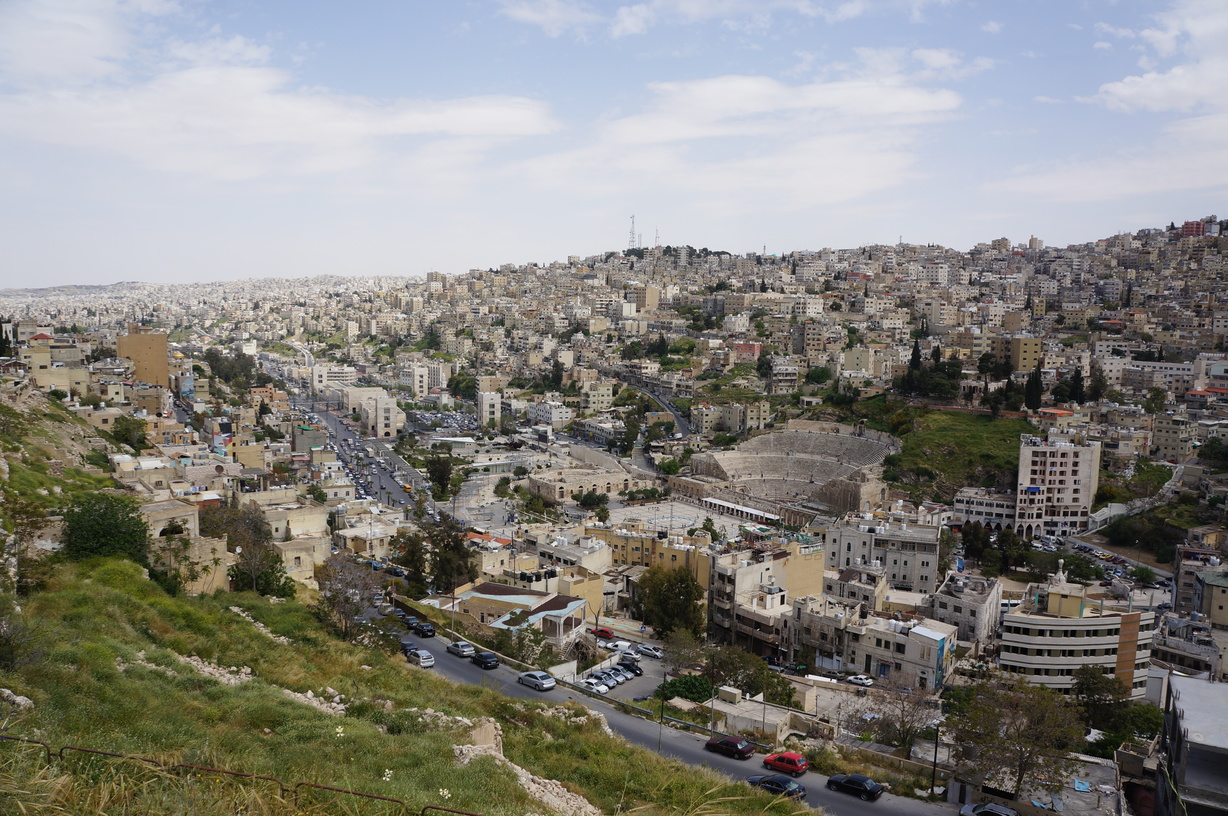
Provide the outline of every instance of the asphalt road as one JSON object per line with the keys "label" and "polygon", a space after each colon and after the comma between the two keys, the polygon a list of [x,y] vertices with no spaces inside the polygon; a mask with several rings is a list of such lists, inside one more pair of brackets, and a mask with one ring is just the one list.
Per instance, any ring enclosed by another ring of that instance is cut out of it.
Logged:
{"label": "asphalt road", "polygon": [[[447,639],[437,637],[414,640],[436,657],[436,667],[422,671],[433,671],[455,682],[487,686],[511,697],[525,699],[542,697],[561,701],[572,700],[603,713],[613,731],[630,742],[692,766],[707,767],[738,780],[765,772],[760,756],[739,760],[705,751],[706,736],[663,726],[657,722],[622,712],[601,700],[563,686],[542,693],[516,682],[517,670],[507,666],[485,671],[469,661],[446,652]],[[865,816],[870,813],[886,816],[953,816],[956,806],[933,804],[885,793],[877,802],[865,803],[849,795],[826,790],[826,777],[809,772],[797,780],[807,788],[805,804],[841,816]],[[646,658],[640,663],[646,674],[616,689],[614,695],[625,700],[645,689],[648,694],[660,681],[661,663]]]}

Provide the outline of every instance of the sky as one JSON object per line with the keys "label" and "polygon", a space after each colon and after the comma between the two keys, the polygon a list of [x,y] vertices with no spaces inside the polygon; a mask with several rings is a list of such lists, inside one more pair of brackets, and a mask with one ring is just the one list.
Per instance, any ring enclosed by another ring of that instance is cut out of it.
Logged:
{"label": "sky", "polygon": [[180,282],[323,274],[412,275],[556,260],[627,248],[634,215],[637,246],[678,245],[770,254],[877,243],[935,243],[962,250],[999,237],[1062,246],[1213,214],[1228,215],[1228,2],[1212,0],[352,0],[0,0],[0,288],[141,281]]}

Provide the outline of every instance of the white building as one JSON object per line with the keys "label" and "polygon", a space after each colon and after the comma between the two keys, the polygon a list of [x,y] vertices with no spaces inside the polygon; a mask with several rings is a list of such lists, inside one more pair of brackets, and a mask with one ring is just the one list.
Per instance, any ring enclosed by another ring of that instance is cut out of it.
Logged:
{"label": "white building", "polygon": [[1078,434],[1052,432],[1046,440],[1029,434],[1021,435],[1016,512],[1016,530],[1025,541],[1043,534],[1065,535],[1086,529],[1098,482],[1101,449],[1098,442],[1086,441]]}

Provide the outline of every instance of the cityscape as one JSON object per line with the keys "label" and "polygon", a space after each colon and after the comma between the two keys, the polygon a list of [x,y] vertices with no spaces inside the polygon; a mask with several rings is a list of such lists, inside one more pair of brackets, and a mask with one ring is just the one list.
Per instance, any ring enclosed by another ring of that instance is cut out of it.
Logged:
{"label": "cityscape", "polygon": [[333,3],[274,0],[2,0],[0,13],[0,816],[798,816],[1228,816],[1228,4],[1220,0],[988,3],[971,0],[493,0]]}
{"label": "cityscape", "polygon": [[[2,291],[7,634],[76,580],[99,580],[129,592],[97,558],[132,559],[167,601],[227,610],[288,651],[307,636],[274,605],[311,611],[319,634],[416,683],[487,687],[518,700],[567,699],[566,716],[600,716],[612,738],[736,779],[756,752],[769,772],[747,780],[768,795],[843,814],[860,798],[900,813],[1169,813],[1223,811],[1224,696],[1228,533],[1224,512],[1228,376],[1222,291],[1228,223],[1210,215],[1063,247],[999,237],[965,250],[902,243],[757,256],[689,246],[641,246],[633,219],[626,248],[566,260],[412,277],[342,277],[9,289]],[[36,668],[58,660],[57,635],[41,634],[42,649],[6,634],[3,699],[15,716],[5,734],[127,755],[179,750],[138,725],[125,739],[59,725]],[[139,652],[108,634],[113,666],[148,691],[190,670],[222,684],[277,683],[278,670],[237,645],[190,639],[168,620],[148,629]],[[459,742],[458,756],[524,763],[522,790],[549,809],[603,813],[600,790],[533,762],[514,725],[493,719]],[[336,692],[340,676],[322,690],[284,679],[281,691],[320,719],[362,717],[376,691]],[[377,785],[319,783],[409,803],[415,786],[396,788],[397,766]],[[303,777],[274,755],[226,772]],[[174,762],[229,768],[225,752],[207,762],[177,756]],[[475,797],[458,778],[448,796]]]}

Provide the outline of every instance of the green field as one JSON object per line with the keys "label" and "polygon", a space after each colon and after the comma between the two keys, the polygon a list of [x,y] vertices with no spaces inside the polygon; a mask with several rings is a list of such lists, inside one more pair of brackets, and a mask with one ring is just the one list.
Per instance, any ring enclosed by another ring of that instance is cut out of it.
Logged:
{"label": "green field", "polygon": [[895,485],[911,491],[918,500],[931,499],[949,503],[958,489],[967,486],[1013,489],[1017,473],[1020,435],[1037,431],[1028,422],[1019,420],[931,410],[914,412],[912,421],[894,431],[902,436],[902,453],[886,462],[886,475],[896,475]]}
{"label": "green field", "polygon": [[[639,809],[646,813],[788,813],[792,809],[710,772],[669,761],[610,736],[579,706],[556,694],[519,702],[482,686],[459,686],[407,664],[388,650],[339,642],[322,630],[308,608],[297,602],[274,604],[248,593],[199,598],[168,597],[131,562],[106,560],[81,565],[57,564],[42,590],[23,600],[24,618],[37,632],[28,664],[0,669],[0,685],[33,700],[33,708],[6,719],[7,734],[40,740],[54,747],[69,745],[276,777],[288,783],[310,782],[406,800],[415,812],[429,804],[496,816],[551,812],[518,786],[512,770],[485,757],[463,767],[453,759],[453,745],[468,742],[468,725],[452,718],[492,717],[502,725],[504,756],[542,778],[555,779],[609,814]],[[219,814],[383,813],[391,811],[338,805],[294,808],[267,785],[172,774],[131,762],[92,759],[76,754],[47,766],[42,752],[0,742],[0,813]],[[254,680],[230,686],[181,664],[180,655],[194,655],[223,667],[250,667]],[[329,687],[345,695],[350,709],[336,717],[286,697],[282,689],[319,695]],[[279,645],[227,608],[235,604],[291,643]],[[427,707],[450,716],[437,723],[420,715]]]}

